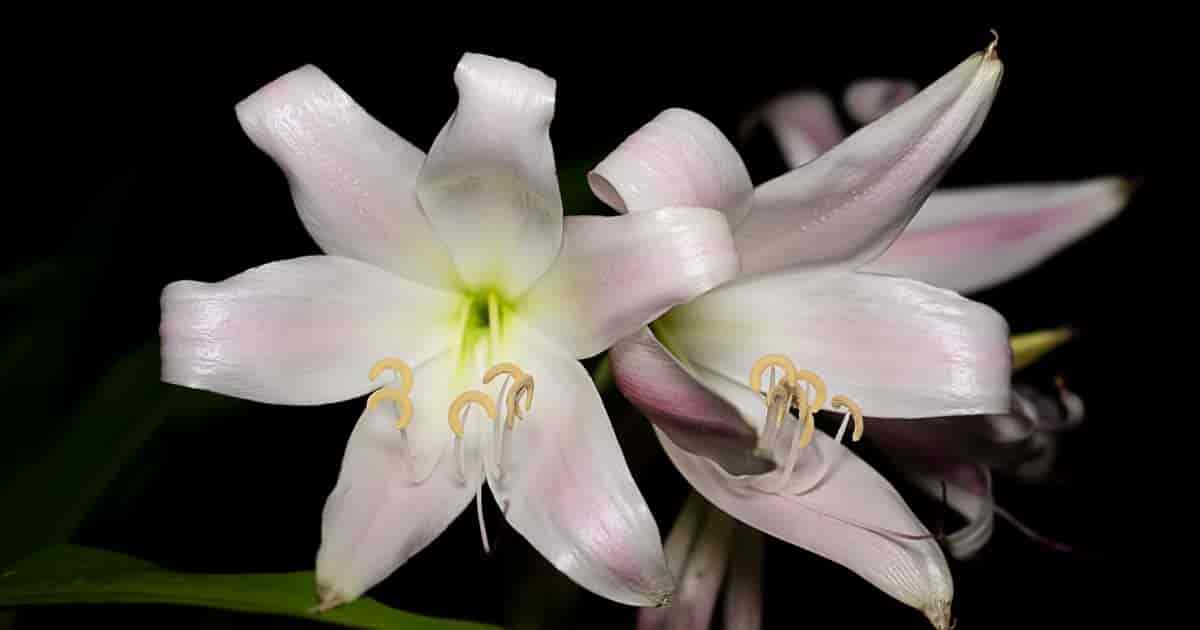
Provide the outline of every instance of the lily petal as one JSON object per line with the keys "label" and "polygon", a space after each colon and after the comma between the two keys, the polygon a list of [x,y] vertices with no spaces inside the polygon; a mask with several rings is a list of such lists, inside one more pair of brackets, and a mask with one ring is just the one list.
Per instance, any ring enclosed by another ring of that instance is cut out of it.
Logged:
{"label": "lily petal", "polygon": [[1130,183],[1123,178],[1107,177],[1077,182],[1000,186],[937,192],[932,195],[907,228],[885,253],[868,266],[869,270],[914,278],[960,292],[975,292],[1001,284],[1035,267],[1114,218],[1126,205],[1132,190]]}
{"label": "lily petal", "polygon": [[940,467],[954,463],[977,462],[993,466],[1015,466],[1039,454],[1040,450],[1034,440],[1036,425],[1035,419],[1021,413],[1015,407],[1011,413],[937,418],[924,418],[918,422],[879,419],[871,422],[871,439],[892,457],[910,464],[925,467]]}
{"label": "lily petal", "polygon": [[1086,409],[1081,398],[1059,382],[1057,400],[1029,386],[1018,386],[1014,388],[1014,400],[1019,401],[1020,406],[1014,406],[1014,414],[1020,413],[1025,418],[1032,419],[1038,429],[1030,437],[1023,452],[1024,458],[1006,461],[1007,470],[1027,482],[1043,481],[1052,471],[1057,456],[1058,440],[1057,433],[1074,428],[1084,420]]}
{"label": "lily petal", "polygon": [[372,382],[367,375],[376,361],[394,356],[416,366],[447,348],[450,344],[457,296],[421,285],[361,261],[331,256],[312,256],[262,265],[217,283],[181,281],[168,284],[161,296],[162,378],[167,382],[266,403],[304,405],[324,404],[357,397],[388,382],[389,374]]}
{"label": "lily petal", "polygon": [[975,136],[989,110],[1004,67],[991,46],[986,52],[975,54],[897,109],[858,131],[814,161],[756,188],[753,210],[736,229],[735,238],[742,257],[742,274],[754,274],[790,267],[839,266],[856,268],[878,256],[897,236],[939,182],[944,172]]}
{"label": "lily petal", "polygon": [[550,265],[559,250],[562,234],[562,206],[549,130],[555,107],[555,81],[541,72],[508,60],[470,53],[461,58],[454,76],[459,95],[458,107],[434,141],[417,181],[417,195],[433,226],[447,244],[462,279],[472,286],[496,285],[515,297],[528,288]]}
{"label": "lily petal", "polygon": [[[696,493],[692,492],[688,496],[680,513],[672,527],[664,546],[665,555],[672,574],[678,577],[682,572],[687,563],[688,558],[704,523],[708,507],[708,503]],[[645,619],[647,614],[664,610],[664,608],[639,611],[639,619]]]}
{"label": "lily petal", "polygon": [[1076,427],[1085,419],[1086,409],[1083,401],[1075,392],[1071,392],[1061,380],[1055,384],[1057,388],[1056,396],[1051,396],[1028,385],[1019,385],[1014,388],[1014,400],[1020,402],[1020,407],[1014,406],[1014,413],[1020,412],[1036,421],[1036,425],[1039,430],[1049,432],[1062,432]]}
{"label": "lily petal", "polygon": [[456,276],[449,254],[422,211],[415,196],[415,182],[425,154],[373,118],[320,69],[306,65],[266,85],[238,104],[235,111],[242,127],[254,144],[276,161],[286,175],[302,222],[324,252],[370,262],[427,286],[451,287]]}
{"label": "lily petal", "polygon": [[739,524],[735,529],[729,571],[724,600],[724,630],[762,630],[763,589],[763,568],[765,549],[765,542],[761,533],[756,529]]}
{"label": "lily petal", "polygon": [[737,151],[717,127],[703,117],[691,111],[676,108],[664,111],[629,137],[589,173],[588,180],[594,194],[611,207],[621,212],[650,210],[668,206],[684,205],[722,209],[728,217],[730,225],[736,225],[750,209],[753,187],[749,174]]}
{"label": "lily petal", "polygon": [[945,541],[950,554],[958,560],[965,560],[974,556],[987,544],[993,533],[995,516],[992,489],[991,471],[985,466],[963,464],[939,473],[917,473],[912,476],[917,485],[931,496],[940,499],[944,482],[946,502],[967,520],[967,525],[945,537]]}
{"label": "lily petal", "polygon": [[[925,613],[937,628],[947,628],[953,589],[951,576],[943,554],[932,538],[916,538],[929,534],[891,485],[863,461],[823,433],[816,432],[813,442],[801,453],[799,475],[819,480],[799,494],[775,494],[749,489],[708,460],[679,449],[663,432],[656,432],[665,451],[693,488],[716,506],[737,519],[768,534],[845,566],[894,598]],[[754,397],[747,387],[744,394]]]}
{"label": "lily petal", "polygon": [[702,522],[694,533],[684,563],[674,570],[679,585],[669,606],[639,611],[638,630],[654,630],[660,628],[708,628],[710,624],[730,557],[730,549],[735,523],[729,516],[705,503]]}
{"label": "lily petal", "polygon": [[573,357],[518,319],[512,323],[512,360],[534,379],[537,393],[530,412],[516,425],[511,434],[511,465],[499,479],[489,474],[489,483],[510,524],[560,571],[587,590],[617,602],[637,606],[656,606],[665,603],[674,589],[656,523],[629,470],[597,390],[583,367]]}
{"label": "lily petal", "polygon": [[[317,582],[323,608],[352,601],[385,578],[444,531],[466,507],[484,479],[477,463],[464,484],[452,448],[452,435],[445,421],[455,357],[452,351],[415,370],[413,395],[414,413],[412,421],[403,432],[395,426],[395,415],[386,402],[363,412],[348,441],[337,485],[327,500],[323,515],[321,545],[317,560]],[[466,461],[479,462],[478,440],[468,439]],[[469,437],[480,432],[482,423],[466,422]]]}
{"label": "lily petal", "polygon": [[1076,395],[1062,386],[1056,396],[1041,392],[1028,385],[1018,385],[1013,387],[1011,411],[1001,414],[922,419],[918,422],[871,419],[871,439],[892,457],[907,466],[928,470],[941,470],[965,463],[976,463],[1019,474],[1031,481],[1047,473],[1055,455],[1055,432],[1072,428],[1083,420],[1082,400]]}
{"label": "lily petal", "polygon": [[918,87],[913,81],[888,79],[864,79],[852,83],[847,89],[844,96],[844,105],[851,118],[860,124],[869,124],[902,104],[918,92]]}
{"label": "lily petal", "polygon": [[688,369],[667,352],[649,330],[644,329],[615,345],[609,352],[615,381],[622,394],[675,443],[689,452],[709,458],[733,474],[753,474],[766,472],[774,468],[774,463],[753,455],[758,438],[754,428],[744,420],[736,408],[701,384],[702,375]]}
{"label": "lily petal", "polygon": [[766,125],[778,144],[786,164],[791,168],[796,168],[811,161],[843,140],[845,133],[839,121],[832,102],[824,93],[813,91],[795,91],[778,96],[767,103],[758,115],[751,118],[751,123],[760,120]]}
{"label": "lily petal", "polygon": [[664,208],[615,217],[573,216],[566,221],[562,253],[523,300],[523,312],[536,327],[562,347],[580,358],[596,355],[676,305],[687,301],[737,276],[738,261],[728,224],[721,212],[703,208]]}
{"label": "lily petal", "polygon": [[671,311],[659,323],[670,335],[669,349],[735,383],[745,383],[753,365],[762,355],[784,353],[799,367],[817,372],[827,383],[830,390],[853,398],[869,417],[908,418],[1008,412],[1010,403],[1011,359],[1006,321],[990,308],[948,291],[906,279],[859,273],[815,273],[799,272],[774,274],[722,287]]}

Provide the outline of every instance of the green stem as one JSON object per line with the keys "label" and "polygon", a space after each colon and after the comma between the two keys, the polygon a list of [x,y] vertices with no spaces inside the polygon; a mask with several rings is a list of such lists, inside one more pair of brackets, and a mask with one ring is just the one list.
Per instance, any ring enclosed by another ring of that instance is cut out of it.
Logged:
{"label": "green stem", "polygon": [[606,353],[600,360],[592,371],[591,376],[598,391],[602,394],[606,393],[614,385],[610,356]]}

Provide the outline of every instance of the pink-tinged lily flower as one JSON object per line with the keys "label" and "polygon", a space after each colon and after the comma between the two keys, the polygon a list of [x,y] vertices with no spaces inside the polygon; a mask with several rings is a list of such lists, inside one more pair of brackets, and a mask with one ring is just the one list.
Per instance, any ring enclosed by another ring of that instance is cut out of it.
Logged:
{"label": "pink-tinged lily flower", "polygon": [[[865,269],[917,279],[944,288],[969,293],[994,287],[1029,271],[1113,219],[1125,207],[1134,187],[1129,179],[1118,177],[1099,177],[1073,182],[1030,183],[935,191],[896,241]],[[966,528],[947,537],[948,549],[957,559],[971,557],[989,540],[994,510],[1027,534],[1032,531],[991,504],[990,470],[1007,470],[1029,480],[1046,476],[1055,456],[1056,434],[1082,420],[1082,401],[1059,384],[1057,396],[1048,396],[1026,387],[1014,394],[1011,410],[999,416],[961,417],[921,423],[880,423],[874,437],[886,452],[906,462],[917,485],[938,496],[943,482],[948,486],[947,502],[969,520]],[[745,135],[752,124],[762,122],[774,136],[786,161],[792,168],[810,162],[845,136],[830,98],[820,92],[798,91],[774,98],[742,128]],[[864,124],[876,120],[915,95],[918,86],[906,80],[868,79],[851,83],[842,101],[852,120]],[[979,483],[986,472],[988,483]],[[984,492],[982,504],[976,492]]]}
{"label": "pink-tinged lily flower", "polygon": [[655,522],[626,465],[598,393],[578,358],[597,354],[668,309],[734,277],[738,265],[727,220],[716,210],[674,206],[622,217],[563,217],[549,128],[555,105],[555,81],[539,71],[502,59],[467,53],[454,71],[460,102],[426,155],[375,120],[319,69],[303,66],[265,86],[236,106],[237,116],[251,140],[278,163],[287,177],[300,218],[326,254],[273,262],[217,283],[175,282],[162,295],[163,380],[266,403],[303,406],[330,403],[373,393],[348,442],[339,478],[325,506],[316,572],[322,609],[355,599],[431,542],[488,484],[511,525],[554,565],[581,586],[617,602],[646,606],[663,604],[673,588]]}
{"label": "pink-tinged lily flower", "polygon": [[[594,192],[613,207],[636,214],[679,202],[720,208],[728,214],[743,267],[739,278],[671,311],[610,351],[617,386],[651,419],[666,453],[696,491],[716,507],[747,525],[844,565],[896,599],[925,613],[937,628],[949,626],[953,584],[941,548],[887,480],[839,443],[851,416],[855,419],[854,439],[860,438],[862,417],[919,418],[1004,412],[1009,408],[1011,359],[1006,321],[989,308],[919,281],[860,271],[893,242],[951,164],[975,136],[994,98],[1003,69],[994,47],[970,57],[899,108],[856,133],[805,166],[754,188],[737,151],[711,123],[691,112],[669,109],[629,138],[590,175]],[[846,411],[837,439],[813,430],[813,412],[822,409]]]}

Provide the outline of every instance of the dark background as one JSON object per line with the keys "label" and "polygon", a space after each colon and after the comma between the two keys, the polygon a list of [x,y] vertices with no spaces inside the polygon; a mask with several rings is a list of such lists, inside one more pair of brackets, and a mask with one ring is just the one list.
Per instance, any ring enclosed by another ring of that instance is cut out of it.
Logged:
{"label": "dark background", "polygon": [[[992,543],[975,561],[951,563],[956,582],[955,614],[964,628],[1043,627],[1117,619],[1139,603],[1130,591],[1140,580],[1125,570],[1141,536],[1143,509],[1153,501],[1137,465],[1149,450],[1132,442],[1156,439],[1128,418],[1130,392],[1148,379],[1145,310],[1167,283],[1156,274],[1165,219],[1178,210],[1162,191],[1150,160],[1168,138],[1170,85],[1156,74],[1155,27],[1120,15],[1103,24],[1049,25],[1039,19],[864,30],[860,25],[812,20],[780,25],[764,14],[760,26],[727,25],[732,31],[632,26],[574,37],[568,23],[547,36],[494,29],[484,37],[450,36],[412,23],[391,37],[310,29],[249,38],[216,33],[176,40],[163,30],[64,36],[37,64],[22,64],[10,79],[11,126],[28,140],[9,185],[32,196],[9,207],[0,270],[52,268],[38,288],[1,302],[7,334],[37,340],[39,360],[52,355],[59,362],[11,371],[4,475],[37,460],[63,420],[115,361],[156,339],[161,287],[176,279],[216,281],[261,263],[318,251],[295,215],[282,174],[241,134],[232,106],[266,82],[304,63],[316,63],[372,114],[419,147],[426,148],[454,108],[453,67],[464,50],[508,57],[542,69],[558,80],[556,117],[551,131],[571,210],[600,212],[581,176],[627,135],[667,106],[693,108],[733,136],[744,113],[779,91],[812,86],[836,95],[859,76],[902,76],[926,84],[990,41],[989,28],[998,28],[1006,76],[983,132],[943,182],[950,186],[1076,179],[1108,174],[1144,177],[1144,184],[1121,217],[1035,272],[977,297],[1005,313],[1015,332],[1072,323],[1086,334],[1052,355],[1027,377],[1042,385],[1061,372],[1089,404],[1089,421],[1063,440],[1057,472],[1041,486],[1000,479],[996,500],[1042,532],[1087,551],[1070,555],[1045,549],[998,521]],[[122,468],[72,540],[129,553],[177,570],[219,572],[293,571],[312,568],[323,500],[335,481],[342,449],[362,401],[313,408],[290,408],[244,403],[212,413],[169,418]],[[393,606],[424,613],[536,627],[631,627],[633,612],[579,591],[558,575],[491,509],[489,532],[497,541],[491,558],[481,552],[474,518],[465,517],[371,594]],[[841,568],[781,542],[769,543],[766,626],[926,628],[925,620]],[[688,490],[636,415],[613,391],[606,398],[636,477],[665,533]],[[306,622],[188,609],[113,607],[29,610],[15,620],[19,629],[91,621],[168,623],[177,627],[304,627]],[[757,184],[785,170],[770,139],[759,133],[743,152]],[[5,505],[2,528],[20,520],[21,506]],[[915,503],[932,524],[938,506]],[[152,397],[168,386],[148,383]]]}

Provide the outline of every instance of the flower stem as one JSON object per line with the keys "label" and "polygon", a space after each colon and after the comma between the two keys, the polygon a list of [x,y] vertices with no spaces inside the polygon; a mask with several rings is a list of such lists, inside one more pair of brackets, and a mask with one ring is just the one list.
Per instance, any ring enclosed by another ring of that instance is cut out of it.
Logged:
{"label": "flower stem", "polygon": [[591,372],[591,376],[598,391],[603,394],[613,386],[614,382],[610,358],[606,352],[600,359]]}

